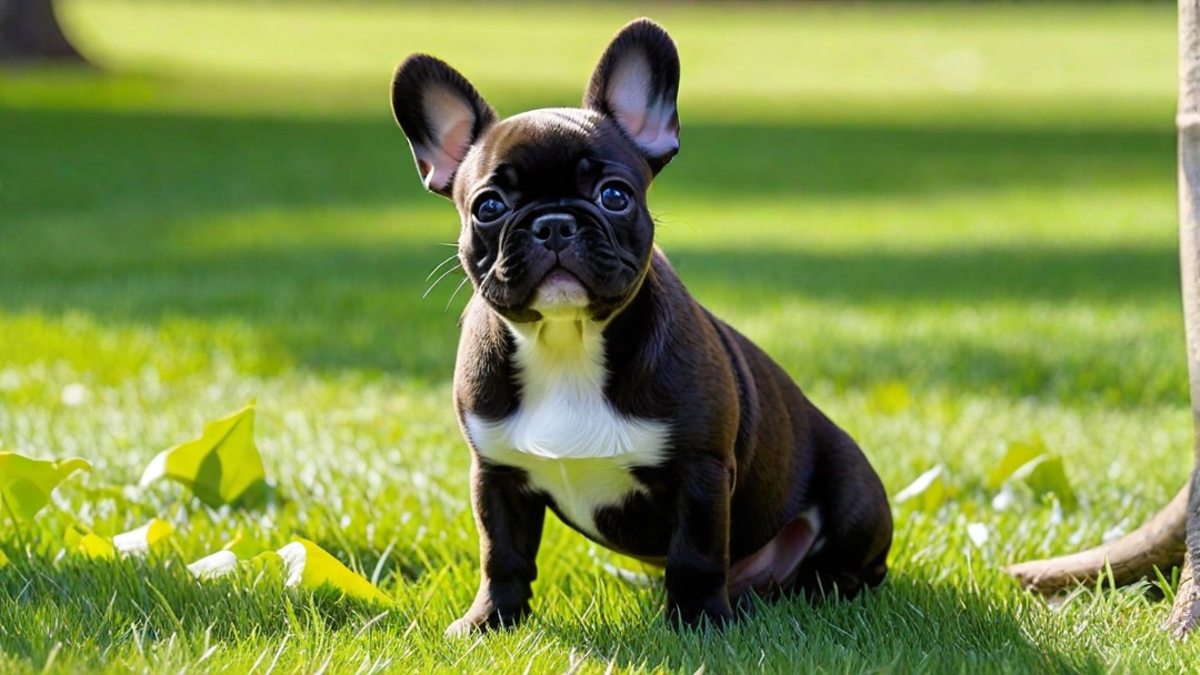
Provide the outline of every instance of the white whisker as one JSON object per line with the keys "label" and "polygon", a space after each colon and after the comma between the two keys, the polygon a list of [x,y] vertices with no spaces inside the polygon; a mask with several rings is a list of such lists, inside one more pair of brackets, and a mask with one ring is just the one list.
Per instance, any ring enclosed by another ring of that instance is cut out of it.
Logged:
{"label": "white whisker", "polygon": [[469,277],[465,277],[460,283],[451,296],[449,300],[446,305],[445,310],[448,310],[455,297],[465,284],[469,281]]}
{"label": "white whisker", "polygon": [[456,253],[440,263],[430,272],[425,281],[428,282],[443,266],[452,261],[457,260],[458,257]]}
{"label": "white whisker", "polygon": [[461,269],[458,265],[451,267],[441,274],[426,291],[422,296],[422,299],[426,298],[433,289],[444,279],[450,274]]}

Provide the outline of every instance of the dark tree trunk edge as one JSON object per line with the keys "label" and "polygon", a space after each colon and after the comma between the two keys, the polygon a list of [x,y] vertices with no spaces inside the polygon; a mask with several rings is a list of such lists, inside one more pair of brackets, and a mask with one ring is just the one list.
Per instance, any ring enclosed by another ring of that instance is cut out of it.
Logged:
{"label": "dark tree trunk edge", "polygon": [[62,28],[52,0],[0,0],[0,65],[66,64],[89,64],[87,60],[68,38]]}

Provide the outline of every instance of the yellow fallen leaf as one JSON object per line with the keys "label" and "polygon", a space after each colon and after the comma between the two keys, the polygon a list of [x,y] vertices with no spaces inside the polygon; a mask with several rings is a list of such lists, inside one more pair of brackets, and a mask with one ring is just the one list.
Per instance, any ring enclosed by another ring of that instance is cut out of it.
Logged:
{"label": "yellow fallen leaf", "polygon": [[16,517],[25,520],[30,520],[45,506],[49,503],[51,493],[59,483],[76,470],[91,470],[91,465],[83,459],[75,458],[58,461],[35,460],[12,452],[0,452],[0,497],[9,511]]}
{"label": "yellow fallen leaf", "polygon": [[1061,456],[1050,454],[1043,454],[1028,462],[1015,471],[1011,478],[1024,482],[1039,498],[1049,493],[1057,497],[1064,511],[1071,513],[1078,507],[1078,499],[1067,477]]}
{"label": "yellow fallen leaf", "polygon": [[0,551],[0,569],[6,567],[9,563],[9,559],[3,551]]}
{"label": "yellow fallen leaf", "polygon": [[371,602],[391,604],[393,600],[363,577],[353,572],[330,554],[316,544],[306,539],[298,539],[278,550],[278,555],[283,559],[287,572],[286,585],[315,590],[324,586],[329,586],[341,591],[344,595]]}
{"label": "yellow fallen leaf", "polygon": [[174,526],[169,522],[155,517],[149,523],[130,531],[119,534],[113,537],[113,544],[117,550],[123,553],[138,554],[144,554],[157,544],[163,541],[174,532]]}
{"label": "yellow fallen leaf", "polygon": [[269,578],[277,583],[283,583],[287,572],[285,562],[276,551],[267,551],[254,556],[243,564],[257,574],[256,584]]}
{"label": "yellow fallen leaf", "polygon": [[99,559],[115,559],[116,551],[111,543],[95,534],[89,529],[76,523],[68,529],[64,537],[65,544],[69,550],[83,554],[90,558]]}
{"label": "yellow fallen leaf", "polygon": [[1007,444],[1006,452],[996,467],[989,474],[986,485],[989,489],[997,490],[1021,467],[1041,455],[1045,452],[1045,445],[1039,436],[1030,441],[1014,441]]}
{"label": "yellow fallen leaf", "polygon": [[267,547],[260,541],[252,536],[240,530],[237,535],[229,542],[224,546],[222,550],[234,553],[238,559],[245,560],[251,559],[267,550]]}
{"label": "yellow fallen leaf", "polygon": [[205,504],[215,507],[227,504],[249,507],[259,506],[268,498],[269,489],[261,457],[254,441],[253,430],[255,406],[253,402],[239,411],[206,425],[200,438],[163,451],[152,460],[143,473],[140,483],[143,487],[161,478],[171,479],[189,488]]}

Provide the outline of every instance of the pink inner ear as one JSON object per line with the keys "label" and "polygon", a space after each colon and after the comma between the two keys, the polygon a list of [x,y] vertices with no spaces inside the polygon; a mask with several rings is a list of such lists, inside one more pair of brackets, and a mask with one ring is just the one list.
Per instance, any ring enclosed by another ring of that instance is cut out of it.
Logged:
{"label": "pink inner ear", "polygon": [[416,145],[413,148],[422,177],[427,188],[431,190],[442,191],[446,189],[466,154],[471,142],[471,135],[475,122],[475,116],[469,105],[456,95],[444,90],[434,90],[427,93],[424,104],[424,111],[430,127],[433,143]]}
{"label": "pink inner ear", "polygon": [[611,111],[617,122],[631,139],[650,156],[657,157],[673,154],[679,148],[678,127],[674,104],[669,101],[651,102],[652,75],[646,59],[640,55],[624,60],[613,74],[606,94]]}

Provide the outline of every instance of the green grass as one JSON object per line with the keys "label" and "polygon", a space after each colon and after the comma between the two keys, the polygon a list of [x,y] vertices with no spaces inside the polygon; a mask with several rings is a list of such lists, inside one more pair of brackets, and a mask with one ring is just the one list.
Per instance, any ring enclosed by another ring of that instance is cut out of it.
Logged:
{"label": "green grass", "polygon": [[[0,672],[380,672],[861,672],[1195,672],[1195,643],[1175,644],[1158,629],[1168,607],[1149,589],[1078,593],[1057,612],[1018,590],[998,566],[1027,556],[1063,552],[1137,526],[1185,481],[1191,438],[1177,263],[1174,145],[1175,14],[1171,5],[1086,6],[669,5],[650,11],[677,36],[683,60],[683,151],[653,188],[661,242],[697,298],[766,347],[828,413],[856,436],[893,494],[931,466],[946,464],[954,499],[937,514],[899,513],[891,576],[886,586],[853,602],[769,604],[723,633],[667,631],[660,584],[636,587],[607,574],[603,564],[631,565],[552,522],[543,541],[533,620],[519,630],[448,644],[440,631],[470,603],[477,572],[476,538],[466,499],[467,457],[449,403],[459,297],[447,281],[422,301],[426,274],[448,254],[458,226],[450,205],[420,190],[407,147],[387,108],[391,68],[411,50],[433,51],[463,69],[504,113],[575,102],[610,32],[646,8],[621,5],[511,8],[278,3],[145,3],[71,0],[65,18],[107,75],[31,72],[0,74],[0,445],[34,456],[89,458],[96,471],[70,481],[32,525],[0,524],[0,546],[15,562],[0,572]],[[257,396],[259,447],[288,504],[265,515],[206,510],[170,489],[130,489],[151,457]],[[300,533],[378,581],[399,602],[389,613],[283,589],[271,578],[195,583],[182,565],[216,549],[242,527],[278,546]],[[1074,514],[1029,501],[998,512],[984,481],[1009,442],[1039,439],[1062,457],[1082,504]],[[110,536],[159,515],[179,524],[172,551],[160,559],[101,564],[61,555],[63,530],[76,520]],[[79,406],[63,404],[61,390],[78,382],[89,392]],[[968,523],[985,523],[991,536],[978,547],[966,535]]]}

